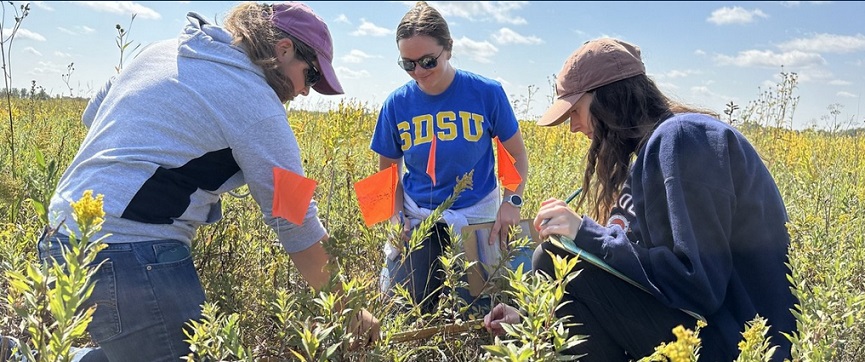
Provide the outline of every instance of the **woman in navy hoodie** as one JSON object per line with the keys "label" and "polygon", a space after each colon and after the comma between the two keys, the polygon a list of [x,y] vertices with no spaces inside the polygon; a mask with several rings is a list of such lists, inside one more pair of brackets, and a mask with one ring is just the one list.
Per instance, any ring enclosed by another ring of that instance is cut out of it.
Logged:
{"label": "woman in navy hoodie", "polygon": [[[754,148],[739,131],[718,120],[714,114],[681,105],[664,96],[645,72],[638,47],[616,39],[605,38],[586,42],[565,63],[557,78],[557,99],[537,124],[551,127],[570,119],[570,131],[582,133],[592,139],[582,180],[584,192],[578,205],[588,204],[591,216],[580,216],[563,201],[555,199],[544,200],[534,223],[543,239],[552,235],[573,240],[575,245],[605,262],[642,286],[638,288],[588,263],[577,263],[581,272],[567,287],[566,304],[556,312],[560,317],[570,316],[570,335],[588,335],[587,340],[567,352],[586,355],[584,361],[626,361],[650,355],[660,343],[676,340],[671,331],[678,325],[693,329],[697,320],[682,310],[696,312],[708,323],[701,331],[701,361],[731,361],[736,358],[745,325],[759,315],[768,320],[770,342],[778,346],[772,359],[779,361],[790,356],[791,343],[784,335],[797,331],[791,310],[796,302],[787,279],[789,235],[786,229],[787,214],[779,190]],[[500,303],[485,319],[487,329],[502,334],[502,323],[518,323],[520,311]],[[536,269],[554,276],[550,255],[573,256],[548,242],[536,248],[533,265]]]}

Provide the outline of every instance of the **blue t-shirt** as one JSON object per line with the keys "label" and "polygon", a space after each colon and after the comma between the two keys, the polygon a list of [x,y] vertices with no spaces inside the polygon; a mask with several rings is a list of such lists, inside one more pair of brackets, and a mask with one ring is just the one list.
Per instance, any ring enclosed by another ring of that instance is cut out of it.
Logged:
{"label": "blue t-shirt", "polygon": [[[461,193],[452,208],[459,209],[473,205],[491,192],[497,185],[492,139],[497,136],[503,142],[511,138],[518,130],[518,123],[503,88],[499,82],[462,70],[457,70],[453,81],[446,91],[438,95],[430,96],[423,92],[413,79],[390,94],[382,106],[372,139],[370,149],[385,157],[396,159],[403,157],[407,169],[402,180],[405,191],[420,207],[434,209],[452,194],[458,178],[473,170],[473,187]],[[436,145],[435,186],[426,171],[433,137],[437,138]]]}

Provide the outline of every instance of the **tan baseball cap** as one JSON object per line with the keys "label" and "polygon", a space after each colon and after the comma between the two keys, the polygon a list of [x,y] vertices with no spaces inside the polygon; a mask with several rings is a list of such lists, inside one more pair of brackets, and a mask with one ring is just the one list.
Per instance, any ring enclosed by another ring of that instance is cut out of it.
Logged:
{"label": "tan baseball cap", "polygon": [[611,83],[645,73],[645,67],[641,59],[639,47],[617,39],[609,38],[601,38],[586,42],[567,59],[556,80],[556,88],[557,98],[536,124],[543,126],[553,126],[563,123],[567,117],[568,112],[579,99],[587,92]]}

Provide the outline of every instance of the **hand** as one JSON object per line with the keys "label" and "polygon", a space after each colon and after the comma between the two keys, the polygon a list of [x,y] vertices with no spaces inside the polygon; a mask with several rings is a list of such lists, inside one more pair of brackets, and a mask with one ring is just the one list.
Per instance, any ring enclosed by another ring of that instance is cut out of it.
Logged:
{"label": "hand", "polygon": [[404,217],[402,212],[398,212],[400,213],[395,214],[389,218],[389,222],[393,225],[398,228],[400,234],[395,237],[401,240],[393,240],[395,245],[394,246],[400,247],[403,243],[398,241],[401,241],[405,242],[409,240],[409,233],[410,229],[409,222],[408,218]]}
{"label": "hand", "polygon": [[575,239],[582,222],[582,218],[562,200],[555,199],[551,198],[543,202],[534,221],[534,227],[538,230],[540,238],[545,239],[551,235],[560,235]]}
{"label": "hand", "polygon": [[361,309],[352,319],[350,330],[353,334],[349,349],[351,350],[355,350],[360,347],[367,347],[380,339],[380,324],[377,318],[376,318],[365,309]]}
{"label": "hand", "polygon": [[505,332],[501,324],[515,324],[520,322],[520,316],[518,310],[502,303],[500,303],[494,307],[493,310],[484,317],[484,326],[489,332],[495,335],[501,335]]}
{"label": "hand", "polygon": [[520,209],[510,204],[505,202],[499,208],[496,219],[492,228],[488,242],[491,246],[494,242],[499,242],[502,250],[507,250],[511,228],[514,226],[519,224],[520,218]]}

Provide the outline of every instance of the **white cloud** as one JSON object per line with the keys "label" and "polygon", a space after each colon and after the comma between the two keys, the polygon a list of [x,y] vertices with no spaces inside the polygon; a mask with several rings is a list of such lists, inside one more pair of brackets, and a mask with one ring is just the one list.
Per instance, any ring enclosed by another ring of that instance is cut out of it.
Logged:
{"label": "white cloud", "polygon": [[717,9],[712,12],[711,16],[706,19],[709,22],[717,25],[738,24],[744,24],[754,22],[757,17],[765,18],[769,17],[761,9],[748,10],[737,6],[731,8],[725,7]]}
{"label": "white cloud", "polygon": [[775,89],[777,86],[780,79],[780,75],[776,75],[773,77],[777,80],[766,80],[762,81],[760,86],[758,87],[761,89]]}
{"label": "white cloud", "polygon": [[63,27],[57,27],[57,29],[64,33],[71,35],[78,35],[74,31],[67,29]]}
{"label": "white cloud", "polygon": [[[717,93],[710,88],[708,83],[707,85],[693,86],[689,88],[690,94],[689,98],[695,99],[691,101],[684,101],[689,103],[694,102],[712,102],[719,101],[728,102],[732,100],[737,100],[737,97],[731,97],[727,95]],[[693,103],[696,104],[700,103]]]}
{"label": "white cloud", "polygon": [[364,19],[361,19],[361,25],[354,31],[349,35],[356,36],[385,36],[394,33],[394,31],[389,29],[378,26]]}
{"label": "white cloud", "polygon": [[707,54],[704,50],[700,49],[698,49],[694,51],[694,54],[699,56],[703,56]]}
{"label": "white cloud", "polygon": [[[527,22],[524,18],[513,14],[528,4],[528,1],[517,1],[513,2],[509,1],[485,2],[464,2],[454,1],[452,2],[430,2],[430,6],[436,8],[445,18],[452,17],[459,17],[467,19],[471,21],[493,21],[498,23],[515,24],[526,24]],[[412,7],[414,3],[409,3]]]}
{"label": "white cloud", "polygon": [[654,80],[657,86],[664,91],[675,91],[679,89],[680,88],[678,85],[671,83]]}
{"label": "white cloud", "polygon": [[159,13],[152,9],[135,2],[127,1],[83,1],[79,2],[71,2],[74,4],[86,7],[99,12],[105,12],[117,14],[124,14],[128,15],[137,14],[137,17],[144,19],[161,19],[161,15]]}
{"label": "white cloud", "polygon": [[543,40],[535,36],[525,36],[518,33],[506,27],[500,29],[497,33],[493,34],[492,36],[495,41],[500,44],[541,44],[545,42]]}
{"label": "white cloud", "polygon": [[376,58],[381,58],[381,56],[376,56],[370,55],[360,50],[356,49],[352,49],[349,53],[341,58],[342,61],[346,63],[362,63],[365,59]]}
{"label": "white cloud", "polygon": [[803,38],[791,40],[778,45],[779,48],[786,51],[795,50],[810,52],[841,53],[850,53],[865,50],[865,35],[859,34],[852,36],[822,33],[815,35],[809,38]]}
{"label": "white cloud", "polygon": [[29,53],[37,56],[40,57],[42,56],[41,52],[32,47],[27,47],[23,49]]}
{"label": "white cloud", "polygon": [[[790,8],[795,7],[797,7],[802,3],[804,2],[800,1],[780,1],[781,5]],[[819,5],[831,3],[831,1],[807,1],[803,3],[806,3],[814,5]]]}
{"label": "white cloud", "polygon": [[[810,82],[825,83],[835,78],[834,74],[830,71],[822,68],[809,68],[805,69],[802,69],[796,72],[797,74],[799,83],[806,83]],[[776,78],[779,82],[781,79],[779,73]]]}
{"label": "white cloud", "polygon": [[345,14],[340,14],[335,20],[334,18],[334,22],[340,23],[351,24],[351,22]]}
{"label": "white cloud", "polygon": [[851,82],[843,80],[836,79],[829,82],[828,83],[828,84],[838,86],[847,86],[852,84]]}
{"label": "white cloud", "polygon": [[89,34],[95,32],[95,29],[85,26],[76,26],[74,31],[63,27],[57,27],[58,30],[64,33],[75,36],[82,34]]}
{"label": "white cloud", "polygon": [[465,54],[470,58],[481,63],[490,63],[492,59],[489,59],[499,51],[495,46],[487,41],[480,42],[472,40],[464,36],[463,37],[454,41],[454,52],[456,55]]}
{"label": "white cloud", "polygon": [[770,50],[763,51],[759,50],[749,50],[740,52],[736,56],[718,55],[715,56],[715,61],[722,65],[732,65],[740,67],[783,67],[804,68],[826,64],[825,59],[818,54],[799,51],[793,51],[781,53],[776,53]]}
{"label": "white cloud", "polygon": [[39,61],[36,66],[29,71],[28,74],[36,75],[43,74],[65,74],[67,70],[67,65],[59,65],[49,61]]}
{"label": "white cloud", "polygon": [[696,95],[707,96],[712,97],[717,95],[706,86],[694,86],[690,88],[691,93]]}
{"label": "white cloud", "polygon": [[362,70],[356,71],[346,67],[341,67],[336,68],[335,70],[339,78],[354,79],[367,78],[371,77],[370,73],[366,70]]}
{"label": "white cloud", "polygon": [[[46,38],[40,34],[23,28],[19,28],[15,35],[15,39],[24,39],[38,41],[46,41]],[[3,29],[4,36],[8,36],[12,33],[12,29],[8,28]]]}
{"label": "white cloud", "polygon": [[33,1],[35,2],[31,2],[31,4],[43,10],[49,11],[53,11],[54,10],[47,2],[43,1]]}
{"label": "white cloud", "polygon": [[836,93],[836,96],[848,98],[857,98],[859,97],[855,94],[848,92],[844,91],[840,91]]}
{"label": "white cloud", "polygon": [[504,86],[502,87],[507,87],[511,85],[511,83],[499,76],[493,78]]}
{"label": "white cloud", "polygon": [[80,34],[89,34],[95,32],[95,29],[85,26],[76,26],[74,31],[63,27],[57,27],[58,30],[64,33],[71,35],[76,36]]}
{"label": "white cloud", "polygon": [[72,55],[68,53],[64,53],[59,51],[55,51],[54,50],[53,55],[60,58],[71,58],[72,56]]}
{"label": "white cloud", "polygon": [[693,75],[701,74],[703,72],[696,70],[686,69],[688,70],[672,70],[665,73],[659,74],[656,76],[662,79],[671,79],[682,78],[687,77]]}

